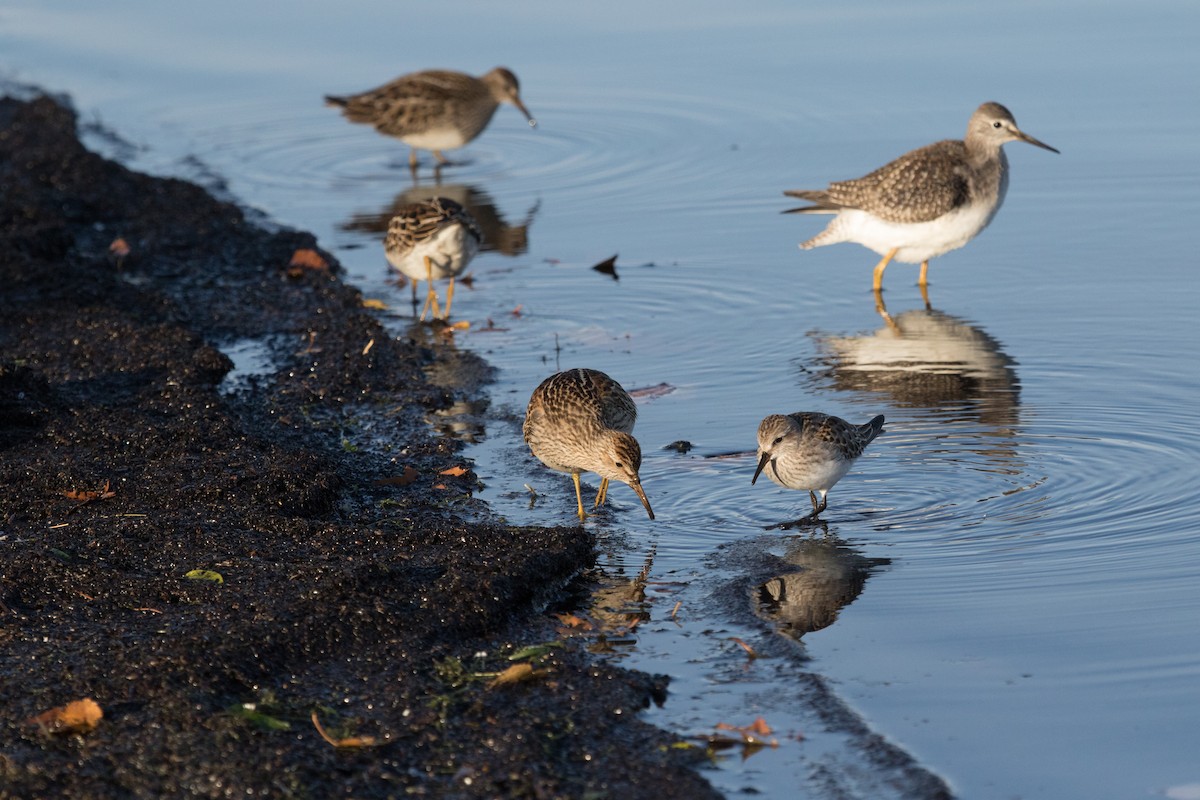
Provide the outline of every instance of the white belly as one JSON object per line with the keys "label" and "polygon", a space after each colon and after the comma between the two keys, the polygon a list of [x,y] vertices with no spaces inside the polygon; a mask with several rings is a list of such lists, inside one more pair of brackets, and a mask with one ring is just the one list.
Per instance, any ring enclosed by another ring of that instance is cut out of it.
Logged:
{"label": "white belly", "polygon": [[477,252],[478,242],[463,225],[458,223],[441,228],[429,239],[416,243],[412,249],[401,255],[387,254],[388,261],[393,267],[414,281],[427,280],[425,257],[429,256],[433,279],[438,280],[459,276]]}
{"label": "white belly", "polygon": [[451,127],[446,127],[426,130],[421,132],[404,135],[401,140],[412,147],[419,149],[434,150],[453,149],[462,147],[469,141],[463,134],[461,130]]}
{"label": "white belly", "polygon": [[998,201],[992,208],[984,204],[965,207],[928,222],[914,223],[899,223],[889,222],[857,209],[847,209],[840,212],[823,233],[806,243],[815,246],[844,242],[855,242],[883,255],[896,248],[894,260],[905,263],[921,263],[963,246],[988,226],[1000,205]]}

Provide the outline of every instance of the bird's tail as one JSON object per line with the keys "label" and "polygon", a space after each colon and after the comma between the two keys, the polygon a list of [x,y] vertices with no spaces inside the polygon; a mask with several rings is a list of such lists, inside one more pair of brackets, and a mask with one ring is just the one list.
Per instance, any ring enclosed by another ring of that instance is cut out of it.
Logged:
{"label": "bird's tail", "polygon": [[816,190],[789,190],[784,192],[784,196],[795,197],[810,201],[813,205],[787,209],[780,213],[800,213],[833,214],[841,210],[839,206],[831,202],[826,191]]}
{"label": "bird's tail", "polygon": [[871,441],[882,431],[885,420],[884,415],[878,415],[859,427],[859,432],[864,435],[868,436],[868,443]]}

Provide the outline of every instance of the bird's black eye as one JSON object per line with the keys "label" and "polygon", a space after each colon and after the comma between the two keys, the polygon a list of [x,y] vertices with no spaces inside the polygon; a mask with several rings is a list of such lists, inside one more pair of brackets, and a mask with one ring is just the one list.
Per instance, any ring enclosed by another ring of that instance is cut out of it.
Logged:
{"label": "bird's black eye", "polygon": [[779,436],[778,438],[777,436],[773,442],[773,445],[776,445],[782,442],[784,437],[783,436]]}
{"label": "bird's black eye", "polygon": [[623,469],[623,465],[620,461],[616,461],[618,462],[615,462],[615,466],[619,469]]}
{"label": "bird's black eye", "polygon": [[998,129],[1002,127],[1002,123],[1000,121],[996,121],[992,124],[994,128]]}

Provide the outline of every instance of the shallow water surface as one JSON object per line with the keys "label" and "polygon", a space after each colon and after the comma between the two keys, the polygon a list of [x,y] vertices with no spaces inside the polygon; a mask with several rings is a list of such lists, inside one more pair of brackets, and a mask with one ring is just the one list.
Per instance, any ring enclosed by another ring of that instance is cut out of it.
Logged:
{"label": "shallow water surface", "polygon": [[[613,486],[610,508],[591,521],[605,547],[601,563],[613,584],[646,582],[633,602],[646,619],[618,653],[627,665],[672,675],[671,699],[648,718],[690,736],[766,718],[780,747],[721,759],[709,777],[729,794],[752,788],[771,796],[922,796],[937,784],[889,772],[884,751],[863,750],[864,731],[877,733],[968,798],[1181,796],[1200,780],[1200,604],[1195,575],[1200,558],[1200,361],[1195,344],[1194,224],[1200,168],[1195,95],[1197,9],[1172,3],[1005,8],[858,2],[820,9],[765,2],[738,14],[716,4],[619,7],[610,15],[540,3],[518,12],[467,2],[449,29],[434,18],[403,21],[431,34],[395,46],[403,14],[393,3],[303,4],[286,16],[255,2],[181,11],[133,1],[114,12],[71,2],[56,9],[0,1],[1,75],[72,93],[84,119],[119,135],[92,141],[137,167],[201,180],[284,224],[314,230],[368,296],[386,300],[398,333],[408,327],[408,290],[390,283],[378,238],[394,205],[436,190],[474,206],[490,235],[453,307],[473,328],[456,339],[499,367],[487,425],[442,419],[447,434],[468,437],[492,508],[516,522],[569,523],[575,506],[570,480],[535,463],[521,440],[519,420],[534,385],[559,367],[602,368],[630,389],[668,385],[638,400],[643,481],[658,519],[650,523],[628,487]],[[1062,156],[1011,143],[1012,180],[1006,206],[977,241],[932,263],[929,307],[915,287],[915,267],[893,264],[885,277],[886,320],[870,295],[871,253],[852,244],[799,252],[824,220],[784,215],[782,191],[860,175],[919,144],[960,135],[971,110],[988,98],[1007,103],[1024,129],[1062,150]],[[516,70],[538,130],[506,106],[434,187],[427,171],[414,187],[405,148],[321,106],[321,94],[365,88],[406,70],[445,65],[479,73],[501,62]],[[763,527],[807,513],[807,495],[751,481],[756,424],[765,414],[813,409],[861,422],[883,412],[887,428],[831,494],[824,527],[766,532]],[[616,253],[616,279],[590,268]],[[734,636],[765,655],[751,661]]]}

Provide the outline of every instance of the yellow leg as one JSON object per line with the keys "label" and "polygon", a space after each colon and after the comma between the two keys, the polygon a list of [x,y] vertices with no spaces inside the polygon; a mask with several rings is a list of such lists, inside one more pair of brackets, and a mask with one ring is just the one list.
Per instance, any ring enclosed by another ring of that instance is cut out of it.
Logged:
{"label": "yellow leg", "polygon": [[887,310],[881,291],[877,288],[874,292],[877,311],[889,327],[896,333],[901,333],[895,322]]}
{"label": "yellow leg", "polygon": [[444,165],[449,163],[440,150],[433,150],[433,153],[440,165]]}
{"label": "yellow leg", "polygon": [[448,319],[450,315],[450,311],[454,292],[454,277],[451,276],[449,283],[446,299],[445,310],[443,319]]}
{"label": "yellow leg", "polygon": [[920,288],[926,311],[931,310],[931,304],[930,302],[926,284],[920,284]]}
{"label": "yellow leg", "polygon": [[883,274],[886,267],[895,255],[899,248],[892,248],[880,261],[874,269],[873,289],[877,292],[881,291]]}
{"label": "yellow leg", "polygon": [[918,285],[924,289],[927,285],[927,273],[929,264],[928,259],[922,262],[919,275]]}
{"label": "yellow leg", "polygon": [[587,519],[587,514],[585,513],[582,501],[580,484],[579,473],[572,472],[572,476],[577,496],[577,505],[578,503],[577,513],[581,522]]}
{"label": "yellow leg", "polygon": [[432,268],[432,263],[430,257],[426,256],[424,258],[427,274],[428,291],[425,305],[424,305],[420,319],[424,321],[426,313],[432,307],[432,312],[435,319],[440,315],[440,310],[436,292],[433,285]]}
{"label": "yellow leg", "polygon": [[607,491],[609,482],[607,478],[602,478],[600,486],[595,501],[594,508],[598,508],[605,502],[607,495]]}

